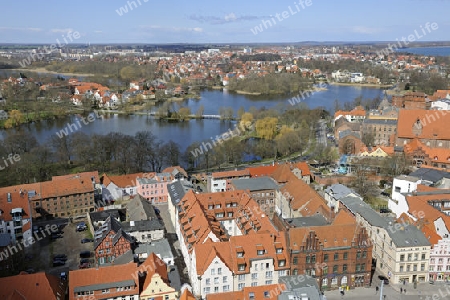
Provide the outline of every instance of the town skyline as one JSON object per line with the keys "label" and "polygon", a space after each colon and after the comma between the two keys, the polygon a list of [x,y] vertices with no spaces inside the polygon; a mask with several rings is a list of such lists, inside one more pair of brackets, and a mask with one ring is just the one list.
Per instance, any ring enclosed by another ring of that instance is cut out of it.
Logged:
{"label": "town skyline", "polygon": [[[43,3],[29,11],[25,11],[22,7],[35,4],[27,0],[19,3],[11,3],[6,7],[4,17],[0,22],[0,36],[3,43],[54,43],[58,39],[62,41],[69,32],[79,32],[80,37],[70,43],[240,43],[291,43],[305,41],[332,41],[353,42],[394,41],[418,32],[421,41],[444,41],[449,39],[446,33],[450,28],[444,12],[450,7],[450,3],[445,1],[427,1],[425,5],[418,1],[404,0],[393,3],[386,1],[349,2],[344,4],[330,1],[298,0],[294,1],[286,0],[276,3],[244,3],[233,0],[225,7],[217,7],[216,3],[201,1],[181,3],[169,2],[155,4],[145,0],[115,0],[108,3],[93,3],[82,0],[75,6],[69,8],[55,1]],[[437,29],[420,35],[428,24],[437,23]],[[96,16],[91,18],[85,17],[91,13]]]}

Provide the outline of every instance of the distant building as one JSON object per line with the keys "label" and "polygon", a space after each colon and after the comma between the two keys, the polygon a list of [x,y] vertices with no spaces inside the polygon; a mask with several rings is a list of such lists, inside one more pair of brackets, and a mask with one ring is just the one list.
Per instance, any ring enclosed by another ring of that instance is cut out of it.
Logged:
{"label": "distant building", "polygon": [[408,109],[429,109],[430,105],[430,101],[427,99],[427,95],[425,93],[419,92],[407,92],[406,94],[402,95],[393,95],[392,98],[392,104],[397,107],[399,108]]}
{"label": "distant building", "polygon": [[243,169],[245,170],[226,171],[220,172],[216,172],[212,173],[211,182],[211,192],[222,192],[231,190],[231,180],[235,179],[250,178],[250,173],[248,169]]}

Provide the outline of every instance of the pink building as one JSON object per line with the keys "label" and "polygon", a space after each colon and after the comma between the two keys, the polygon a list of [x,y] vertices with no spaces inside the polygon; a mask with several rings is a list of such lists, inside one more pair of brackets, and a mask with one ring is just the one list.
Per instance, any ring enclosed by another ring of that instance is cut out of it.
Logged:
{"label": "pink building", "polygon": [[168,199],[168,195],[167,184],[171,183],[174,178],[170,173],[156,173],[155,177],[149,178],[141,178],[137,179],[137,193],[143,197],[148,200],[153,204],[158,203],[166,203]]}

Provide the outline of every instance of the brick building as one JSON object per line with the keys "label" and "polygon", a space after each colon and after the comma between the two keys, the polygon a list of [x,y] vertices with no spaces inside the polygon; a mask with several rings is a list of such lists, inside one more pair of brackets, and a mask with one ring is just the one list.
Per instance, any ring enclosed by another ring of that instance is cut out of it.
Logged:
{"label": "brick building", "polygon": [[408,109],[428,109],[430,106],[430,102],[427,101],[427,96],[425,93],[419,92],[408,92],[403,95],[393,95],[392,98],[392,105],[399,108]]}
{"label": "brick building", "polygon": [[[315,277],[320,288],[322,289],[335,289],[341,286],[351,288],[369,285],[371,278],[372,248],[372,244],[365,229],[359,225],[351,214],[345,211],[340,211],[335,217],[331,224],[317,224],[316,216],[299,218],[302,222],[295,222],[287,223],[279,219],[276,223],[281,224],[280,229],[287,231],[289,240],[291,275],[304,274]],[[304,224],[296,228],[295,224]]]}

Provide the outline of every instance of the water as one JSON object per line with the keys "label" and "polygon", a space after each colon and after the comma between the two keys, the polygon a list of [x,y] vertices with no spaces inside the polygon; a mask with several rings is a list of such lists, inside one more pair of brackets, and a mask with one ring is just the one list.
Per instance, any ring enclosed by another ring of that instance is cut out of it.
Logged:
{"label": "water", "polygon": [[[226,132],[235,125],[235,121],[207,120],[191,120],[184,122],[171,122],[153,119],[142,115],[109,115],[108,117],[98,118],[86,124],[80,121],[81,126],[73,130],[82,132],[89,135],[96,134],[107,134],[111,132],[119,132],[133,136],[137,131],[150,131],[159,139],[164,142],[171,140],[179,144],[183,152],[193,142],[206,140]],[[292,107],[289,103],[289,97],[250,97],[214,90],[216,91],[202,91],[200,100],[190,99],[180,102],[180,105],[189,107],[193,113],[203,104],[205,114],[218,114],[220,107],[232,107],[235,112],[242,106],[247,112],[251,106],[258,108]],[[379,89],[347,86],[338,86],[330,85],[328,90],[314,93],[303,101],[311,108],[322,106],[332,113],[335,99],[339,100],[341,104],[352,101],[357,97],[361,96],[365,99],[372,99],[378,97],[383,97],[383,90]],[[41,144],[47,143],[51,137],[55,137],[60,130],[65,128],[69,124],[77,123],[79,116],[69,116],[55,120],[46,120],[31,124],[22,125],[20,129],[31,132]],[[3,138],[19,129],[9,129],[0,131],[2,139]]]}
{"label": "water", "polygon": [[441,47],[421,47],[405,48],[397,50],[397,52],[405,52],[419,55],[432,56],[450,56],[450,46],[445,46]]}

